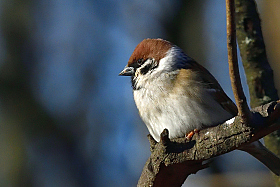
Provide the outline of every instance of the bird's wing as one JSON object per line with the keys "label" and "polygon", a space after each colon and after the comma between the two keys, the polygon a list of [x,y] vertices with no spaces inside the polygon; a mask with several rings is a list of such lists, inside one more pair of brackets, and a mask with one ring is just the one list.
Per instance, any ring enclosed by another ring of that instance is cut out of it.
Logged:
{"label": "bird's wing", "polygon": [[186,65],[185,69],[189,69],[190,68],[195,71],[199,75],[196,77],[200,77],[201,80],[200,81],[202,82],[206,89],[209,89],[209,91],[213,96],[218,103],[227,111],[233,115],[236,116],[238,111],[236,106],[234,103],[226,94],[218,82],[212,74],[205,68],[204,67],[193,60],[194,61],[188,61],[188,63]]}

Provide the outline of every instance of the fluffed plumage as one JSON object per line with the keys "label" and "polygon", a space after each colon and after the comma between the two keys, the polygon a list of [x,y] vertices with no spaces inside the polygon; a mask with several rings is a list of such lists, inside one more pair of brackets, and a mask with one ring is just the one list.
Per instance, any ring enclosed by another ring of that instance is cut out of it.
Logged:
{"label": "fluffed plumage", "polygon": [[[184,137],[189,132],[195,129],[199,130],[208,127],[217,125],[237,115],[237,107],[225,93],[220,85],[210,72],[187,55],[177,46],[167,41],[160,39],[146,39],[137,45],[126,66],[120,75],[131,76],[134,98],[137,107],[140,115],[147,127],[150,133],[156,141],[159,141],[161,133],[165,128],[169,130],[169,134],[170,138]],[[242,150],[248,152],[263,163],[277,175],[280,175],[280,159],[268,150],[258,141],[249,145],[242,147]]]}

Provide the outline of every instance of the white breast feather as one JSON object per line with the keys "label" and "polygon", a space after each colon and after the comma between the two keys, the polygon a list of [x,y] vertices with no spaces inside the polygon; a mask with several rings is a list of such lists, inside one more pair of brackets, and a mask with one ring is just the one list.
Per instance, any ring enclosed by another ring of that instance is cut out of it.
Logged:
{"label": "white breast feather", "polygon": [[189,132],[195,129],[201,129],[206,126],[212,126],[222,122],[233,116],[225,110],[214,100],[210,90],[204,89],[204,93],[199,94],[201,101],[199,101],[189,97],[188,94],[184,94],[185,90],[179,90],[181,93],[176,92],[176,94],[169,91],[174,79],[175,79],[180,70],[176,70],[176,65],[166,61],[176,62],[173,54],[177,49],[171,49],[165,58],[161,59],[159,66],[152,72],[150,72],[137,78],[137,85],[142,88],[138,90],[134,90],[134,96],[135,102],[140,114],[150,133],[156,141],[159,141],[160,135],[165,128],[169,130],[170,138],[183,137]]}

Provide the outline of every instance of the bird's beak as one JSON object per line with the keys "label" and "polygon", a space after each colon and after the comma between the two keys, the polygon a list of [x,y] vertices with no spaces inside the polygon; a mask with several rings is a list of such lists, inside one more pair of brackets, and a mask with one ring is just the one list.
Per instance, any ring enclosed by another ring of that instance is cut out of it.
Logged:
{"label": "bird's beak", "polygon": [[134,75],[135,72],[133,67],[127,67],[127,66],[118,74],[121,76],[130,76]]}

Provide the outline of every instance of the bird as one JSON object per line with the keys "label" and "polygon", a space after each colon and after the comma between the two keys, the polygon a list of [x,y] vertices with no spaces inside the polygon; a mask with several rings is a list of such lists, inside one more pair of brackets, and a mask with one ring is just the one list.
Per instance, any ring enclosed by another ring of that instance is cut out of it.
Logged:
{"label": "bird", "polygon": [[[170,139],[179,138],[186,136],[190,138],[194,132],[220,124],[236,116],[238,112],[237,108],[233,101],[229,98],[213,75],[205,68],[188,55],[178,46],[168,41],[161,39],[153,39],[147,38],[138,44],[130,57],[126,66],[119,74],[121,76],[130,76],[132,85],[134,100],[141,118],[146,125],[151,136],[158,142],[160,141],[160,135],[164,129],[168,129]],[[259,140],[244,146],[239,149],[247,152],[256,158],[269,168],[276,175],[280,175],[280,159],[265,147]]]}

